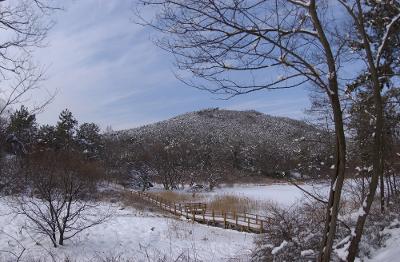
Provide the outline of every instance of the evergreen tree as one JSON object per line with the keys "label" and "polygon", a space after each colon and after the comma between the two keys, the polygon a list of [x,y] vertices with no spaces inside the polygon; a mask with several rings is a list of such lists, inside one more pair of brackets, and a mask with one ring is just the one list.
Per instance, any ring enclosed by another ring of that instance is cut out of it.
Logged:
{"label": "evergreen tree", "polygon": [[[393,18],[398,14],[400,7],[400,0],[369,0],[364,3],[371,9],[366,14],[366,21],[368,29],[370,29],[370,39],[374,44],[374,48],[378,49],[386,31],[386,28]],[[392,28],[392,33],[386,45],[382,47],[383,49],[382,57],[384,61],[383,65],[380,69],[382,74],[386,76],[388,79],[395,75],[400,73],[400,20],[398,20]]]}
{"label": "evergreen tree", "polygon": [[38,145],[40,150],[44,150],[55,149],[56,147],[56,129],[54,126],[48,125],[42,125],[38,131],[37,141],[37,145]]}
{"label": "evergreen tree", "polygon": [[26,147],[30,146],[35,142],[37,131],[37,127],[36,118],[35,114],[31,114],[25,106],[21,106],[19,110],[15,111],[10,117],[10,123],[7,129],[7,134],[12,136]]}
{"label": "evergreen tree", "polygon": [[61,149],[68,150],[72,149],[74,145],[74,141],[76,130],[77,124],[78,126],[78,121],[74,118],[73,114],[67,109],[65,109],[60,113],[59,117],[59,121],[57,122],[56,131],[56,145],[57,149]]}
{"label": "evergreen tree", "polygon": [[6,150],[5,146],[6,142],[6,135],[7,123],[7,119],[6,119],[1,116],[0,117],[0,161]]}
{"label": "evergreen tree", "polygon": [[94,123],[85,123],[81,125],[77,131],[77,141],[83,153],[87,155],[90,159],[99,157],[99,154],[102,147],[102,139],[100,134],[100,130],[99,126]]}

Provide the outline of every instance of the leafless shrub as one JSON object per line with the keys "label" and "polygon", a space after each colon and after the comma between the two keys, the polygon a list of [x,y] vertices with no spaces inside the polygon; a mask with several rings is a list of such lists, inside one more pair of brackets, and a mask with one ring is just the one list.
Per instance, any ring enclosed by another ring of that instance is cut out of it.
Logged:
{"label": "leafless shrub", "polygon": [[320,241],[324,226],[324,214],[325,209],[324,205],[319,204],[315,203],[306,204],[302,206],[296,205],[287,208],[281,207],[276,204],[270,203],[267,209],[270,219],[265,233],[257,243],[258,247],[252,257],[252,261],[306,261],[315,260],[321,243]]}
{"label": "leafless shrub", "polygon": [[0,195],[8,195],[12,194],[21,190],[22,184],[20,172],[21,170],[21,166],[19,165],[19,161],[20,160],[15,157],[9,157],[6,159],[1,159],[0,157]]}
{"label": "leafless shrub", "polygon": [[6,256],[10,258],[9,260],[6,258],[2,256],[0,256],[1,260],[20,262],[26,250],[26,248],[18,239],[13,236],[2,230],[0,232],[0,235],[2,235],[2,238],[5,237],[9,239],[9,244],[11,241],[16,248],[17,246],[17,250],[0,250],[0,253],[2,253],[6,255]]}
{"label": "leafless shrub", "polygon": [[27,174],[29,183],[25,192],[15,196],[12,202],[13,207],[17,214],[20,214],[26,217],[30,223],[30,228],[38,233],[45,235],[50,239],[54,247],[64,244],[64,241],[69,239],[89,228],[95,226],[104,222],[109,216],[100,210],[97,203],[92,199],[90,194],[96,186],[96,174],[90,173],[86,173],[88,169],[83,164],[78,157],[64,153],[56,153],[42,152],[41,154],[33,155],[30,159],[27,168]]}
{"label": "leafless shrub", "polygon": [[360,243],[359,250],[359,257],[370,257],[373,250],[383,247],[385,245],[385,241],[389,238],[390,234],[384,229],[390,229],[400,227],[400,200],[399,196],[393,198],[391,202],[387,207],[386,213],[382,214],[380,211],[380,207],[378,199],[375,202],[372,207],[366,223],[363,235]]}

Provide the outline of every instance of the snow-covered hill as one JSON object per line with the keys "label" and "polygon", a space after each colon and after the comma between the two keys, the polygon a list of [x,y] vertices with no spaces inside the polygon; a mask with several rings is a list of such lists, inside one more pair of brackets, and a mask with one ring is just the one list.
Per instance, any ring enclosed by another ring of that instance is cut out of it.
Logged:
{"label": "snow-covered hill", "polygon": [[[306,122],[283,117],[277,117],[268,115],[255,111],[243,111],[223,110],[216,108],[187,113],[170,119],[141,127],[127,130],[119,131],[112,134],[113,138],[124,138],[134,142],[161,140],[175,141],[173,143],[185,142],[195,146],[208,143],[214,145],[213,150],[219,150],[223,152],[232,152],[236,150],[241,154],[249,156],[254,159],[260,156],[282,156],[288,159],[293,159],[295,154],[299,155],[300,147],[304,151],[300,154],[305,157],[326,155],[326,152],[322,153],[325,149],[319,141],[327,141],[327,134]],[[309,150],[305,154],[304,150]]]}

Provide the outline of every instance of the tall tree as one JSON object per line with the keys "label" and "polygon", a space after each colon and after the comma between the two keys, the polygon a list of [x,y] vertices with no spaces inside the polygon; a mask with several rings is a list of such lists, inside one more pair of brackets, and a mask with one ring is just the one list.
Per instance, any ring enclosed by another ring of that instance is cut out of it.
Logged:
{"label": "tall tree", "polygon": [[[390,64],[392,49],[390,46],[394,39],[398,39],[398,27],[400,24],[400,7],[398,1],[366,1],[356,0],[351,1],[337,0],[347,12],[354,27],[353,34],[348,36],[353,44],[353,48],[360,54],[360,58],[366,64],[365,74],[361,76],[361,80],[365,80],[370,88],[370,92],[373,103],[373,117],[370,119],[374,122],[373,143],[372,152],[373,158],[372,163],[373,171],[367,195],[362,204],[355,229],[355,233],[351,235],[348,257],[348,261],[354,261],[358,251],[358,246],[361,238],[365,223],[375,197],[376,190],[379,182],[379,178],[381,178],[381,189],[382,195],[384,190],[383,186],[383,173],[384,169],[383,162],[384,140],[384,105],[382,95],[384,84],[388,76],[387,71],[387,64]],[[382,9],[386,14],[379,27],[379,30],[369,30],[372,23],[367,20],[372,11],[375,15],[380,2],[388,5],[395,11],[390,14],[386,12],[388,7]]]}
{"label": "tall tree", "polygon": [[80,125],[78,130],[77,131],[76,138],[78,143],[81,148],[83,153],[90,159],[98,158],[100,154],[101,148],[102,150],[102,138],[100,134],[100,130],[99,126],[94,123],[85,123],[81,125]]}
{"label": "tall tree", "polygon": [[56,134],[57,148],[60,149],[70,150],[74,146],[76,130],[78,123],[78,122],[74,117],[72,113],[67,109],[65,109],[60,113],[59,117],[59,121],[57,123],[56,130]]}
{"label": "tall tree", "polygon": [[42,151],[46,150],[55,149],[56,147],[56,130],[54,126],[48,125],[41,125],[38,131],[37,140],[37,145],[38,149]]}
{"label": "tall tree", "polygon": [[328,2],[318,2],[314,0],[291,0],[229,1],[187,0],[183,1],[165,0],[142,0],[141,3],[156,9],[156,20],[147,20],[142,17],[141,23],[149,25],[165,34],[157,44],[175,55],[178,68],[192,73],[196,81],[181,80],[198,88],[230,97],[262,90],[284,89],[302,86],[306,84],[315,86],[324,92],[330,103],[334,120],[336,140],[335,169],[333,173],[326,214],[326,223],[324,237],[322,241],[320,260],[329,262],[336,230],[337,219],[345,171],[346,157],[346,147],[338,76],[346,59],[342,59],[349,51],[341,39],[338,39],[339,25],[330,21],[327,11]]}
{"label": "tall tree", "polygon": [[35,141],[37,130],[36,115],[28,111],[28,108],[21,106],[20,109],[15,111],[10,117],[10,123],[7,129],[8,134],[15,135],[18,140],[22,142],[26,146],[30,145]]}

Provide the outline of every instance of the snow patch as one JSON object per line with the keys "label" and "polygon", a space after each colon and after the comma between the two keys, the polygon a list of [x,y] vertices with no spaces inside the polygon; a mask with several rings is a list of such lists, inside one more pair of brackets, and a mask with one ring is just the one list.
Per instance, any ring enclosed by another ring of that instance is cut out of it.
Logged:
{"label": "snow patch", "polygon": [[272,249],[271,254],[274,255],[283,249],[288,243],[288,242],[284,240],[279,246]]}

